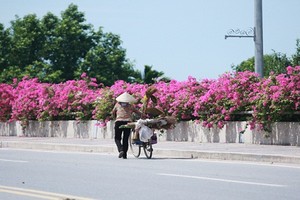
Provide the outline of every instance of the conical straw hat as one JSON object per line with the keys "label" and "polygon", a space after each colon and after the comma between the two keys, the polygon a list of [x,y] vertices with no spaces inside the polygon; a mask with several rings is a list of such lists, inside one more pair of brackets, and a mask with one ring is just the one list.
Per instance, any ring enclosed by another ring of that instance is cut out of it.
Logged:
{"label": "conical straw hat", "polygon": [[135,103],[136,101],[136,100],[133,96],[126,92],[124,92],[124,93],[117,97],[116,99],[119,103],[120,102]]}

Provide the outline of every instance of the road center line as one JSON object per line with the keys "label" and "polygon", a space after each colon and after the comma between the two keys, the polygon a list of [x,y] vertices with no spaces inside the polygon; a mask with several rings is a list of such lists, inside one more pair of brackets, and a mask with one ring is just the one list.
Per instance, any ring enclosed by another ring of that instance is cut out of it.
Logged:
{"label": "road center line", "polygon": [[0,161],[7,162],[11,162],[22,163],[26,163],[29,161],[19,160],[14,160],[4,159],[0,159]]}
{"label": "road center line", "polygon": [[36,190],[20,188],[15,187],[11,187],[0,185],[0,192],[4,192],[13,194],[18,195],[25,196],[38,197],[44,199],[67,199],[86,200],[93,200],[89,198],[88,198],[69,195],[57,193],[48,192]]}
{"label": "road center line", "polygon": [[271,184],[267,183],[251,182],[246,181],[242,181],[226,179],[213,178],[207,177],[194,176],[184,175],[174,174],[158,173],[158,175],[167,176],[179,177],[184,178],[200,179],[203,180],[218,181],[222,182],[237,183],[242,184],[257,185],[261,186],[276,187],[286,187],[286,185]]}
{"label": "road center line", "polygon": [[0,187],[0,192],[4,193],[8,193],[16,195],[25,196],[34,197],[42,199],[46,199],[50,200],[54,198],[52,197],[48,197],[41,195],[28,193],[26,192],[16,191],[5,189],[1,189]]}

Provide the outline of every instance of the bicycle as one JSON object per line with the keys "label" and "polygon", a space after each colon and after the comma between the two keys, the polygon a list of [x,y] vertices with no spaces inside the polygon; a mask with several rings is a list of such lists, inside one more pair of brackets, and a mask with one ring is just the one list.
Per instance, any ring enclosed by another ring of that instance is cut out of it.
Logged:
{"label": "bicycle", "polygon": [[145,142],[138,140],[133,140],[132,137],[134,133],[134,130],[132,129],[129,139],[130,148],[132,153],[135,156],[133,157],[139,158],[139,157],[141,153],[141,149],[143,148],[144,153],[147,158],[150,159],[152,158],[153,150],[153,149],[152,145],[157,143],[157,138],[155,133],[153,133],[153,136],[147,141],[149,142]]}
{"label": "bicycle", "polygon": [[[129,138],[130,149],[131,149],[133,155],[137,158],[140,156],[141,152],[141,148],[143,148],[144,153],[148,159],[152,158],[153,150],[153,149],[152,145],[157,143],[157,136],[154,131],[154,130],[167,129],[173,128],[175,125],[176,119],[173,117],[169,117],[165,116],[167,117],[162,117],[154,119],[149,119],[143,120],[141,119],[136,122],[132,122],[127,124],[122,127],[127,128],[131,128],[131,132]],[[144,130],[144,135],[142,131],[143,138],[144,140],[146,133],[147,137],[145,138],[149,138],[149,133],[150,135],[150,139],[146,142],[139,140],[132,140],[133,138],[135,139],[140,137],[132,137],[135,136],[134,134],[141,134],[140,129],[137,133],[136,130],[142,127],[146,127],[149,129],[148,130]]]}

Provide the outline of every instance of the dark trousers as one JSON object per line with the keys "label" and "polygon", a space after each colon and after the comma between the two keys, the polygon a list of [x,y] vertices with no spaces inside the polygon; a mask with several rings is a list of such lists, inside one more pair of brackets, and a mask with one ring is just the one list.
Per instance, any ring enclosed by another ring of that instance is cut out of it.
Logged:
{"label": "dark trousers", "polygon": [[115,132],[115,138],[114,136],[115,142],[116,144],[119,152],[123,151],[125,154],[126,156],[128,149],[128,140],[130,135],[131,129],[129,128],[118,128],[122,125],[124,125],[128,123],[128,121],[116,121],[115,124],[115,128],[114,126]]}

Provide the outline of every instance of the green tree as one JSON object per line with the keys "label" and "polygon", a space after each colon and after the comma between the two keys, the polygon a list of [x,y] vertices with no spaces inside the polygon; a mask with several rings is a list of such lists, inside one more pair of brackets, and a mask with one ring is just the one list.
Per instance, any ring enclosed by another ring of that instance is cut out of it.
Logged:
{"label": "green tree", "polygon": [[43,46],[44,40],[44,36],[41,30],[40,22],[37,18],[35,14],[31,14],[26,16],[22,19],[18,18],[12,22],[12,26],[11,28],[13,32],[11,44],[11,56],[10,61],[12,66],[19,66],[22,70],[26,66],[36,61],[40,60],[41,50]]}
{"label": "green tree", "polygon": [[84,13],[78,11],[78,7],[71,3],[66,10],[61,13],[61,19],[49,12],[40,21],[34,14],[28,15],[22,18],[16,17],[16,20],[11,22],[11,27],[7,30],[0,23],[0,70],[0,82],[11,82],[12,78],[21,78],[24,76],[37,77],[43,82],[51,82],[56,83],[72,79],[79,78],[84,71],[91,77],[96,77],[98,81],[110,86],[117,80],[124,80],[130,82],[134,82],[141,79],[141,75],[139,71],[134,69],[133,65],[126,57],[126,51],[121,45],[122,42],[119,36],[112,33],[104,33],[100,27],[98,31],[94,30],[92,25],[85,23]]}
{"label": "green tree", "polygon": [[[152,69],[152,66],[145,65],[144,67],[143,82],[147,84],[152,84],[156,82],[159,78],[163,78],[163,77],[164,73],[161,71],[157,71]],[[167,79],[169,78],[165,78],[164,76],[165,79]]]}
{"label": "green tree", "polygon": [[9,33],[9,36],[0,39],[2,41],[0,42],[5,44],[4,50],[6,55],[1,55],[1,60],[5,59],[5,63],[1,62],[0,64],[3,71],[1,71],[0,78],[1,82],[11,82],[12,78],[20,78],[27,75],[26,70],[26,66],[33,64],[34,62],[41,61],[41,52],[44,42],[44,36],[41,30],[40,22],[34,14],[31,14],[26,16],[22,19],[17,16],[15,21],[12,21],[10,28],[5,31],[5,33]]}
{"label": "green tree", "polygon": [[49,40],[53,40],[53,45],[48,48],[48,52],[50,62],[54,71],[61,71],[61,79],[66,80],[74,79],[75,72],[86,55],[89,50],[94,46],[93,39],[93,35],[94,33],[91,25],[85,23],[84,13],[78,11],[78,7],[72,3],[62,14],[62,18],[57,25],[54,21],[51,25],[55,27],[54,31],[50,36]]}
{"label": "green tree", "polygon": [[9,66],[9,58],[8,60],[9,54],[9,49],[11,41],[10,42],[9,31],[7,30],[5,30],[4,25],[0,23],[0,72],[2,72],[5,68],[5,67]]}
{"label": "green tree", "polygon": [[102,83],[107,86],[112,85],[117,80],[131,81],[130,77],[136,78],[138,73],[134,70],[132,65],[126,58],[126,50],[121,47],[121,41],[119,36],[111,33],[103,33],[101,29],[95,34],[95,37],[97,45],[89,50],[86,56],[84,61],[76,74],[78,75],[84,72],[86,72],[88,76],[97,78],[97,81]]}
{"label": "green tree", "polygon": [[290,60],[286,55],[287,54],[279,53],[274,51],[272,54],[264,56],[264,63],[265,72],[266,76],[270,74],[270,72],[274,72],[272,73],[277,74],[286,73],[286,67],[290,66],[291,65],[291,61]]}
{"label": "green tree", "polygon": [[292,55],[292,62],[293,66],[300,66],[300,39],[297,39],[296,42],[296,53]]}
{"label": "green tree", "polygon": [[[273,53],[271,54],[264,55],[263,59],[264,61],[264,76],[270,76],[268,75],[272,72],[275,74],[286,73],[286,67],[291,65],[291,61],[290,60],[286,55],[287,54],[280,53],[273,51]],[[249,70],[247,71],[255,71],[254,68],[254,57],[252,57],[242,62],[238,65],[234,66],[235,65],[232,66],[233,70],[237,71],[237,72]]]}
{"label": "green tree", "polygon": [[[49,12],[41,19],[41,24],[43,33],[45,37],[45,42],[42,51],[42,63],[40,62],[34,63],[37,65],[41,65],[42,69],[42,71],[37,72],[37,77],[41,80],[45,82],[57,82],[55,83],[61,82],[66,80],[63,76],[63,71],[60,69],[56,69],[53,64],[59,62],[57,56],[56,52],[57,46],[57,38],[60,37],[58,31],[61,20],[56,16]],[[34,76],[33,73],[32,76]]]}

